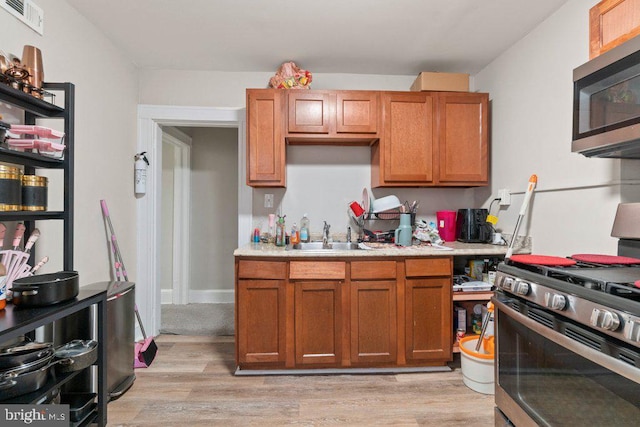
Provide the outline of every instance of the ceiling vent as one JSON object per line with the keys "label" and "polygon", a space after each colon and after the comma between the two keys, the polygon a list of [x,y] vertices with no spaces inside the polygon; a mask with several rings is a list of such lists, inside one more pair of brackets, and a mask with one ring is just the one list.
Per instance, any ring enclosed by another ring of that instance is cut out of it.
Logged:
{"label": "ceiling vent", "polygon": [[30,0],[0,0],[0,5],[6,10],[35,31],[41,35],[43,35],[43,11],[40,7],[36,5]]}

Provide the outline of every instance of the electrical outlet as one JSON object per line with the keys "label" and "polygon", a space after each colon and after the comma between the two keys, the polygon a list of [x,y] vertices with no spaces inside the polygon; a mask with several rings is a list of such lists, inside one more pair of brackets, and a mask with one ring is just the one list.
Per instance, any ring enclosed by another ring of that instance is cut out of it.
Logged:
{"label": "electrical outlet", "polygon": [[511,195],[509,190],[507,189],[500,189],[498,192],[498,196],[500,200],[499,205],[502,206],[509,206],[511,203]]}
{"label": "electrical outlet", "polygon": [[264,201],[264,207],[267,208],[273,208],[274,198],[274,194],[265,194]]}

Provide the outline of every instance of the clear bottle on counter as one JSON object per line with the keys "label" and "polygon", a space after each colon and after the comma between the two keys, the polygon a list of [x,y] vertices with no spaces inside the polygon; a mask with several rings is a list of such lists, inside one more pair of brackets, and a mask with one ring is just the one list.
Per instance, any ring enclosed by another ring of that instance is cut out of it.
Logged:
{"label": "clear bottle on counter", "polygon": [[310,240],[310,231],[309,227],[310,225],[310,221],[306,212],[301,219],[300,232],[300,241],[305,242],[309,242]]}
{"label": "clear bottle on counter", "polygon": [[276,246],[285,246],[286,242],[285,219],[284,219],[286,215],[282,215],[284,216],[279,216],[276,226]]}

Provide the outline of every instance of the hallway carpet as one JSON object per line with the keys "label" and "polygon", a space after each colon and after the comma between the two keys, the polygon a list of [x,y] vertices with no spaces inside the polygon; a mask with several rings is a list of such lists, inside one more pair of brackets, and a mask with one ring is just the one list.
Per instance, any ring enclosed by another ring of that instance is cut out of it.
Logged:
{"label": "hallway carpet", "polygon": [[234,335],[234,304],[230,303],[211,304],[205,303],[200,304],[189,304],[183,305],[163,304],[161,307],[161,321],[160,334],[187,335],[224,336]]}

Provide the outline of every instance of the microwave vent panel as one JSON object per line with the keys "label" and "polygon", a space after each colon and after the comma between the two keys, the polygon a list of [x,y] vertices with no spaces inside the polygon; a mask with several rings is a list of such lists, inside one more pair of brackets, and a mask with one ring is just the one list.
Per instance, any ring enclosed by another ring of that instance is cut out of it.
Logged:
{"label": "microwave vent panel", "polygon": [[0,5],[6,10],[32,29],[41,35],[43,35],[43,27],[44,23],[43,16],[44,14],[42,9],[30,0],[0,0]]}

